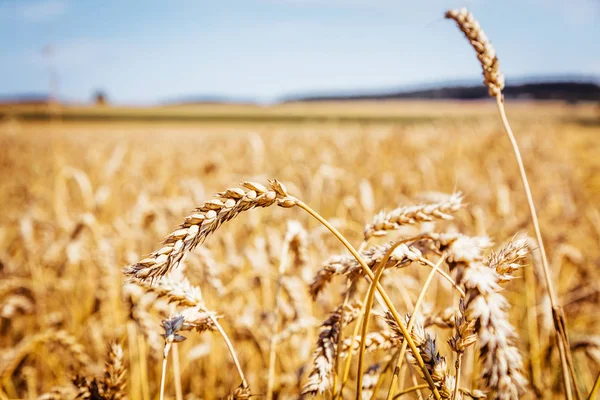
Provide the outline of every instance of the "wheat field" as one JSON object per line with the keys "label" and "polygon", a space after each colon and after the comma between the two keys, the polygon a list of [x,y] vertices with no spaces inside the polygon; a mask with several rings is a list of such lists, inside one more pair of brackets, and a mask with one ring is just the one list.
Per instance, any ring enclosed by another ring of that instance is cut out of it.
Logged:
{"label": "wheat field", "polygon": [[[516,338],[507,344],[522,357],[519,371],[523,398],[564,398],[563,380],[550,307],[525,196],[508,140],[491,104],[459,104],[444,114],[437,103],[420,104],[420,113],[432,117],[422,121],[357,123],[332,121],[297,123],[242,122],[205,124],[129,122],[27,122],[6,118],[0,125],[1,202],[0,223],[0,398],[159,399],[163,369],[165,399],[264,398],[336,397],[344,380],[343,398],[386,398],[392,386],[394,398],[425,398],[432,394],[410,347],[394,375],[407,327],[442,398],[467,397],[511,398],[511,394],[496,393],[489,371],[497,353],[486,340],[492,328],[468,306],[475,299],[492,308],[506,299],[506,322]],[[600,370],[600,319],[597,312],[600,257],[600,125],[580,122],[583,115],[593,122],[593,109],[588,106],[522,104],[506,105],[520,145],[538,212],[556,292],[565,314],[578,392],[572,396],[588,397]],[[261,199],[214,225],[187,257],[148,280],[138,279],[147,264],[138,264],[160,247],[160,242],[186,220],[211,218],[211,213],[252,198]],[[369,326],[361,323],[361,305],[369,300],[370,284],[338,238],[301,208],[284,202],[296,198],[320,214],[357,249],[375,272],[391,242],[407,242],[392,253],[380,282],[399,314],[420,316],[400,327],[374,297]],[[469,283],[465,259],[485,251],[486,265],[490,265],[489,245],[481,237],[490,237],[497,257],[510,242],[527,250],[488,292]],[[406,219],[385,227],[373,219],[380,211],[397,209]],[[447,240],[461,233],[471,247],[459,249]],[[228,339],[239,363],[236,367],[224,337]],[[268,186],[271,177],[286,186]],[[461,359],[458,386],[455,363]],[[205,203],[221,191],[220,201]],[[362,328],[367,334],[364,344],[359,337]]]}

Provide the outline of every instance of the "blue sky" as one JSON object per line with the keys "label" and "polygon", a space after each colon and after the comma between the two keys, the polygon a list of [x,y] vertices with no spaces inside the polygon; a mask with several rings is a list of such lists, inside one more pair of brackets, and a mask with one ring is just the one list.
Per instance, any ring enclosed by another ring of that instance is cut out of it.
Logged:
{"label": "blue sky", "polygon": [[[445,9],[466,6],[476,15],[496,48],[507,79],[536,75],[581,74],[600,76],[600,0],[462,0],[412,0],[180,0],[171,2],[154,0],[104,1],[70,0],[0,0],[0,96],[18,93],[46,93],[49,89],[49,70],[57,70],[60,97],[74,101],[88,101],[96,88],[104,89],[113,102],[124,104],[144,104],[203,94],[249,98],[270,101],[284,95],[299,93],[378,89],[458,79],[479,79],[480,71],[472,50],[453,24],[443,19]],[[44,56],[43,48],[51,48],[51,56]]]}

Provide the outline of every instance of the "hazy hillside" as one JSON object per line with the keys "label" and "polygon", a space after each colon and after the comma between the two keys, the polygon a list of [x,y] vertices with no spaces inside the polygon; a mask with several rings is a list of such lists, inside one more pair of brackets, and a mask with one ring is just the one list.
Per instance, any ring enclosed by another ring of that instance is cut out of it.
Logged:
{"label": "hazy hillside", "polygon": [[[488,98],[487,88],[482,85],[466,85],[462,86],[448,86],[416,90],[404,90],[384,93],[329,95],[303,95],[289,97],[283,100],[287,102],[300,101],[324,101],[339,100],[343,101],[364,100],[418,99],[445,99],[466,100],[483,99]],[[593,82],[541,82],[539,83],[527,83],[507,86],[504,91],[505,99],[550,100],[562,100],[570,102],[581,101],[600,101],[600,85]]]}

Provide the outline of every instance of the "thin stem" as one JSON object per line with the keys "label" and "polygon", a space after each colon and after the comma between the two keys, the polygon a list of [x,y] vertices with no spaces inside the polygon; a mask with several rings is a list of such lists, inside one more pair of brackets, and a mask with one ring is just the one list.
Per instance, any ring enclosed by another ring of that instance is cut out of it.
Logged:
{"label": "thin stem", "polygon": [[568,373],[570,373],[577,399],[581,398],[578,388],[573,365],[571,357],[566,328],[566,321],[564,315],[558,301],[552,281],[549,265],[534,203],[525,169],[519,148],[505,112],[502,93],[498,92],[496,96],[496,102],[505,130],[510,141],[516,158],[524,188],[541,256],[544,276],[552,309],[560,356],[567,399],[572,398]]}
{"label": "thin stem", "polygon": [[398,357],[399,353],[400,352],[396,351],[387,363],[382,371],[379,376],[374,389],[373,388],[373,393],[371,397],[371,400],[375,400],[376,399],[376,395],[379,391],[380,388],[383,383],[383,382],[385,375],[390,368],[396,363],[396,358]]}
{"label": "thin stem", "polygon": [[166,356],[163,358],[162,369],[161,378],[160,389],[159,400],[164,400],[164,396],[165,384],[166,376],[167,362],[168,358]]}
{"label": "thin stem", "polygon": [[401,391],[394,396],[393,399],[397,399],[406,394],[417,391],[421,389],[427,388],[427,384],[423,384],[421,385],[415,386]]}
{"label": "thin stem", "polygon": [[587,399],[587,400],[591,400],[595,399],[600,389],[600,373],[599,373],[596,379],[593,387]]}
{"label": "thin stem", "polygon": [[[408,366],[409,368],[405,368],[401,370],[398,365],[398,359],[396,359],[394,363],[395,367],[386,398],[386,400],[391,400],[394,395],[394,390],[391,388],[395,388],[398,383],[404,381],[407,370],[409,370],[412,382],[414,386],[418,386],[417,381],[412,369],[410,369],[410,364]],[[419,389],[417,389],[417,398],[421,400],[423,397]],[[400,349],[397,353],[399,358],[400,353]],[[399,376],[402,372],[402,377]]]}
{"label": "thin stem", "polygon": [[396,361],[394,369],[394,370],[386,398],[386,400],[388,400],[392,399],[394,395],[394,391],[393,388],[395,388],[398,383],[400,371],[397,360]]}
{"label": "thin stem", "polygon": [[363,369],[364,355],[366,344],[366,339],[368,327],[370,320],[370,315],[374,299],[375,289],[381,278],[385,269],[385,267],[392,253],[401,243],[399,242],[391,246],[386,253],[381,261],[374,268],[376,272],[375,276],[370,285],[368,291],[364,304],[365,304],[365,309],[362,320],[361,329],[361,338],[358,362],[357,389],[357,398],[362,400],[362,391]]}
{"label": "thin stem", "polygon": [[[333,382],[334,393],[332,398],[337,400],[338,394],[341,395],[344,386],[342,382],[339,393],[337,392],[338,370],[339,361],[341,349],[343,342],[344,316],[346,307],[348,303],[350,296],[350,291],[352,284],[349,279],[344,296],[344,298],[341,309],[341,317],[339,323],[339,333],[336,347],[336,351],[334,369],[335,372]],[[354,342],[352,341],[350,349],[352,349]]]}
{"label": "thin stem", "polygon": [[532,385],[536,391],[540,392],[542,386],[541,377],[541,364],[540,362],[541,348],[539,340],[539,331],[536,306],[537,301],[536,296],[535,278],[533,268],[527,267],[524,272],[525,282],[525,296],[527,307],[527,320],[529,340],[529,348],[531,371],[531,377]]}
{"label": "thin stem", "polygon": [[453,278],[444,271],[436,267],[436,264],[435,264],[429,260],[424,258],[420,258],[419,261],[425,264],[432,269],[432,270],[440,275],[446,279],[454,288],[459,293],[461,297],[465,297],[466,295],[463,289],[455,282]]}
{"label": "thin stem", "polygon": [[215,317],[211,315],[211,319],[212,319],[215,326],[221,335],[230,353],[235,365],[242,382],[242,387],[248,387],[247,381],[243,372],[239,361],[235,351],[232,344],[227,335],[218,321]]}
{"label": "thin stem", "polygon": [[[401,331],[412,351],[416,361],[422,372],[428,384],[436,399],[440,400],[441,397],[421,356],[414,342],[410,337],[403,324],[401,318],[383,287],[378,282],[377,289],[385,305],[389,310],[398,324]],[[374,277],[373,273],[356,250],[340,232],[316,212],[300,200],[296,199],[296,205],[307,212],[325,226],[350,252],[354,256],[361,266],[366,276],[373,282]]]}
{"label": "thin stem", "polygon": [[452,400],[458,400],[459,389],[460,383],[461,369],[463,356],[462,352],[458,354],[458,355],[455,366],[456,370],[455,382],[455,386],[454,391],[452,396]]}
{"label": "thin stem", "polygon": [[178,346],[175,342],[172,347],[173,374],[176,394],[176,400],[183,400],[183,395],[182,391],[181,378],[179,359]]}
{"label": "thin stem", "polygon": [[[411,332],[417,318],[417,314],[421,304],[424,300],[425,294],[436,272],[444,261],[447,255],[443,254],[434,266],[430,272],[422,288],[418,298],[413,309],[413,312],[409,320],[408,325],[406,331]],[[400,351],[400,355],[397,362],[396,369],[400,370],[403,362],[407,346],[407,341],[403,340],[402,346]],[[395,389],[394,386],[390,386],[388,394],[388,398],[390,397]]]}
{"label": "thin stem", "polygon": [[[374,268],[377,271],[375,277],[370,286],[364,302],[366,308],[363,312],[362,325],[361,340],[359,354],[357,387],[358,398],[362,398],[363,361],[366,342],[366,338],[368,327],[370,314],[375,293],[375,289],[381,278],[385,269],[385,267],[395,249],[402,244],[403,244],[412,240],[411,238],[394,243],[387,251],[382,259]],[[437,268],[434,266],[433,274]]]}
{"label": "thin stem", "polygon": [[285,240],[283,244],[278,271],[277,283],[274,295],[273,316],[273,325],[271,335],[269,353],[268,379],[267,384],[267,391],[266,400],[272,400],[275,377],[276,351],[277,343],[277,335],[279,328],[279,302],[278,300],[282,285],[282,281],[288,261],[289,245],[289,241]]}
{"label": "thin stem", "polygon": [[[334,394],[333,399],[336,400],[338,396],[342,393],[345,386],[349,378],[351,363],[353,356],[353,352],[349,352],[345,362],[344,371],[342,377],[341,387],[338,392]],[[362,326],[363,316],[365,314],[366,300],[365,298],[361,311],[361,315],[356,324],[351,338],[350,349],[353,349],[356,338],[358,334],[358,329]],[[443,276],[460,294],[462,297],[466,296],[464,292],[448,274],[442,270],[437,269],[437,273]],[[392,249],[387,251],[392,251],[400,244],[407,243],[407,242],[419,240],[422,236],[413,237],[404,239],[395,243]],[[429,260],[423,258],[419,261],[424,263],[431,268],[435,268],[435,265]],[[363,241],[359,248],[359,252],[363,250],[369,242]],[[414,308],[409,300],[410,305],[408,306]],[[339,356],[339,345],[337,355]],[[342,339],[342,332],[339,338]],[[341,343],[341,340],[337,343]]]}
{"label": "thin stem", "polygon": [[[344,388],[349,378],[351,366],[351,362],[353,357],[353,353],[354,352],[350,351],[346,359],[342,379],[340,390],[338,393],[341,397]],[[366,309],[366,304],[364,301],[361,309],[361,313],[355,324],[350,343],[349,349],[353,349],[356,338],[358,334],[358,331],[362,324],[362,319]]]}

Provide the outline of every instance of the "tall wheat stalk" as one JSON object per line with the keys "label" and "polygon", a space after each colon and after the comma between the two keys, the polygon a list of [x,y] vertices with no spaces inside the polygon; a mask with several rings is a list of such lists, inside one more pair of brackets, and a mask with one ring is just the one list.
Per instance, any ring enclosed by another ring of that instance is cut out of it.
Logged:
{"label": "tall wheat stalk", "polygon": [[502,91],[504,87],[504,77],[499,68],[499,61],[494,48],[477,21],[469,11],[463,8],[459,10],[451,10],[445,13],[445,17],[454,20],[465,35],[475,50],[483,71],[484,83],[488,88],[489,95],[495,99],[500,116],[507,135],[510,141],[518,166],[520,175],[524,188],[541,257],[545,281],[550,300],[560,357],[563,370],[565,390],[568,399],[572,399],[571,384],[573,385],[577,399],[581,398],[577,385],[570,349],[564,313],[560,305],[553,285],[548,261],[534,203],[519,147],[511,128],[505,111]]}

